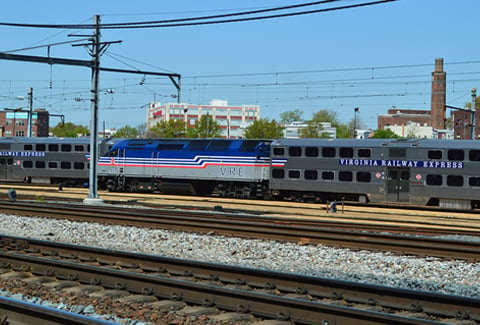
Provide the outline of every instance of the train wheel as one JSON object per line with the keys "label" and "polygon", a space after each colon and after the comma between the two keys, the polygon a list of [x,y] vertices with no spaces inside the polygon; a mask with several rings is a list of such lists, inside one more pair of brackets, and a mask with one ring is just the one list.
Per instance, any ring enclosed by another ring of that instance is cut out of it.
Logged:
{"label": "train wheel", "polygon": [[109,179],[107,182],[107,190],[110,192],[115,192],[116,188],[116,185],[114,180],[113,179]]}

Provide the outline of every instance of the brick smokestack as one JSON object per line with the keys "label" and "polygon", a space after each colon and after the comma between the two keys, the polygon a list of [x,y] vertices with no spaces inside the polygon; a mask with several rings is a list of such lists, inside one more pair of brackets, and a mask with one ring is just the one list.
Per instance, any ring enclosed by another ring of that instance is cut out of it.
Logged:
{"label": "brick smokestack", "polygon": [[445,120],[446,122],[446,72],[443,71],[443,58],[436,58],[435,61],[435,69],[432,73],[432,80],[431,103],[431,107],[432,127],[437,130],[445,129],[446,125]]}

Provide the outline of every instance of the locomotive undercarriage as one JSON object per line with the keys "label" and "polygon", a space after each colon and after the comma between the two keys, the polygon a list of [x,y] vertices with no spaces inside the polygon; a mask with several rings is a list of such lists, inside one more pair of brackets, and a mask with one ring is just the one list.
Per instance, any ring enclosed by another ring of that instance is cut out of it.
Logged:
{"label": "locomotive undercarriage", "polygon": [[169,194],[187,194],[204,196],[215,195],[222,197],[237,198],[255,198],[272,199],[269,191],[267,182],[261,183],[231,182],[219,183],[221,184],[204,181],[186,182],[182,180],[166,180],[159,178],[127,178],[123,176],[119,176],[115,178],[110,178],[101,181],[100,188],[108,190],[110,192],[152,192],[156,191]]}
{"label": "locomotive undercarriage", "polygon": [[366,200],[365,196],[357,194],[339,193],[313,192],[293,191],[288,191],[278,190],[272,193],[274,199],[289,201],[299,202],[303,202],[324,203],[336,201],[350,201],[366,203],[365,200]]}

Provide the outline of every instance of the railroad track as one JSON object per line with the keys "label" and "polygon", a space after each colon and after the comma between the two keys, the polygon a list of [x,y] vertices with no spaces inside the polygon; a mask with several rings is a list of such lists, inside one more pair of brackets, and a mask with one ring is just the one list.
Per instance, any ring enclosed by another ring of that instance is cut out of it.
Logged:
{"label": "railroad track", "polygon": [[[480,322],[480,300],[463,297],[413,291],[388,287],[253,269],[140,254],[124,252],[20,238],[2,236],[0,240],[0,261],[3,271],[29,273],[29,277],[44,278],[48,276],[50,282],[68,282],[75,286],[90,290],[93,284],[105,292],[124,291],[119,295],[124,301],[127,294],[133,297],[130,301],[140,301],[140,297],[144,297],[145,301],[176,301],[210,308],[217,308],[227,314],[250,314],[259,319],[273,319],[289,321],[299,325],[304,324],[437,324],[465,321]],[[41,283],[50,283],[42,279]]]}
{"label": "railroad track", "polygon": [[[210,197],[196,197],[133,193],[112,193],[106,192],[101,195],[107,203],[132,205],[136,204],[156,208],[178,208],[194,210],[211,210],[216,207],[226,211],[237,211],[265,216],[284,216],[310,219],[314,218],[318,221],[326,223],[329,221],[338,228],[345,224],[344,229],[352,225],[359,230],[373,231],[381,225],[381,228],[391,232],[418,233],[422,232],[427,235],[455,234],[476,236],[480,231],[480,211],[476,210],[467,212],[451,211],[446,212],[439,209],[425,208],[414,210],[413,207],[382,208],[373,205],[363,206],[348,204],[338,206],[338,213],[328,213],[327,205],[277,201],[244,200]],[[19,185],[19,198],[36,202],[59,201],[82,203],[87,194],[87,190],[79,188],[70,188],[59,191],[55,186],[35,186]],[[0,188],[5,189],[5,198],[9,186],[0,183]]]}
{"label": "railroad track", "polygon": [[453,259],[464,259],[470,261],[477,261],[480,256],[480,241],[444,239],[435,237],[413,236],[385,233],[387,230],[377,226],[377,232],[356,231],[334,228],[330,224],[327,228],[321,223],[295,219],[274,219],[263,216],[213,211],[185,211],[174,209],[129,209],[107,206],[66,205],[62,203],[52,204],[44,204],[20,202],[0,202],[0,212],[33,216],[52,217],[77,221],[100,222],[114,224],[195,232],[214,233],[224,235],[277,240],[306,244],[320,244],[357,249],[365,249],[396,252],[400,254],[411,254],[423,256],[432,256]]}

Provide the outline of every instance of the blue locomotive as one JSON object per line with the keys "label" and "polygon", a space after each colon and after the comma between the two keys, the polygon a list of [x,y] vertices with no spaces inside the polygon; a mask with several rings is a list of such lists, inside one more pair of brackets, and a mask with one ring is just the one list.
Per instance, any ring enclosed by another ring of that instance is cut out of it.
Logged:
{"label": "blue locomotive", "polygon": [[117,143],[104,155],[99,160],[98,165],[99,187],[111,191],[125,191],[129,192],[144,191],[152,192],[156,191],[172,193],[188,193],[200,195],[209,195],[215,192],[224,197],[249,198],[265,197],[269,194],[268,184],[270,168],[270,141],[258,140],[202,139],[127,139]]}

